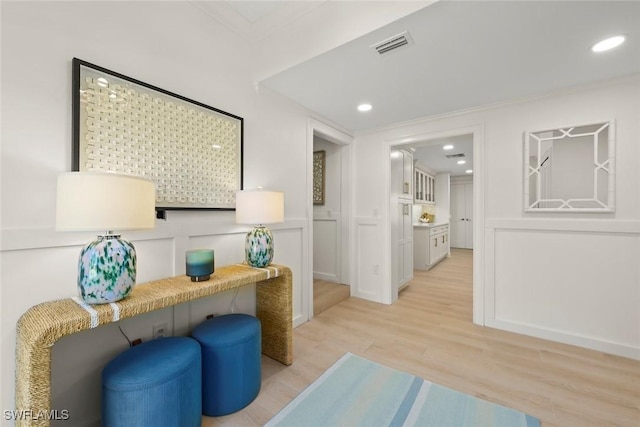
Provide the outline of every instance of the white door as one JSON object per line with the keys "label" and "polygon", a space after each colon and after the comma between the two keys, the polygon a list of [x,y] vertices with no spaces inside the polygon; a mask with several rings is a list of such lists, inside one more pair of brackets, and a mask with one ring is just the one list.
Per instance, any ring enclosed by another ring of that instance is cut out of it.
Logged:
{"label": "white door", "polygon": [[473,249],[473,183],[465,184],[465,208],[466,212],[465,233],[465,243],[464,248],[469,249]]}
{"label": "white door", "polygon": [[473,183],[457,183],[451,182],[451,200],[450,243],[450,247],[470,249],[473,248]]}

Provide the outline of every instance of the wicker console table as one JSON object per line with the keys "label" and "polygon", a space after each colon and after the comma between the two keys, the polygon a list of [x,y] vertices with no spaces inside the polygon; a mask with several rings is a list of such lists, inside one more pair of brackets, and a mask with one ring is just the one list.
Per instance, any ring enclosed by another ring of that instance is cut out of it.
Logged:
{"label": "wicker console table", "polygon": [[89,306],[89,311],[72,298],[42,303],[31,308],[19,319],[17,326],[16,367],[16,409],[34,413],[33,419],[17,419],[16,426],[49,426],[49,420],[36,418],[36,414],[51,410],[51,347],[61,337],[130,317],[208,296],[256,282],[256,314],[262,324],[262,353],[286,365],[293,363],[292,286],[292,275],[289,268],[273,264],[266,268],[260,269],[240,264],[217,268],[209,281],[201,282],[191,282],[189,277],[183,276],[168,278],[137,285],[130,296],[116,303]]}

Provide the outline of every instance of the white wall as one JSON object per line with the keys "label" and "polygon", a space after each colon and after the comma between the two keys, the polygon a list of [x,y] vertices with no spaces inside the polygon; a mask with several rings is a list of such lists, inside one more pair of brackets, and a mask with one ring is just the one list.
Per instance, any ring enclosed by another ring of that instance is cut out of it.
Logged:
{"label": "white wall", "polygon": [[[640,249],[640,75],[534,99],[416,121],[356,135],[354,144],[357,175],[355,185],[357,221],[369,223],[367,233],[353,243],[358,248],[367,248],[356,261],[365,272],[369,263],[382,260],[385,270],[382,276],[370,277],[371,295],[378,295],[382,303],[389,287],[389,208],[386,202],[388,191],[388,151],[391,144],[410,143],[416,136],[452,132],[456,129],[472,128],[483,129],[478,135],[480,152],[474,147],[474,188],[483,204],[476,207],[474,230],[474,305],[474,320],[485,325],[547,338],[640,359]],[[532,214],[523,212],[523,133],[530,129],[546,129],[608,120],[612,118],[616,125],[616,212],[612,214]],[[373,249],[371,245],[372,235],[385,240]]]}
{"label": "white wall", "polygon": [[[257,91],[251,78],[253,55],[248,45],[186,2],[2,2],[2,115],[1,180],[2,189],[1,224],[1,293],[0,408],[14,408],[15,329],[18,318],[33,305],[49,300],[76,296],[77,257],[81,246],[93,239],[93,233],[58,233],[54,229],[56,175],[71,169],[71,59],[77,57],[244,118],[244,187],[262,186],[285,191],[285,223],[271,226],[276,243],[274,262],[289,266],[293,271],[295,325],[305,320],[303,297],[311,275],[309,263],[308,180],[306,139],[308,111],[265,90]],[[217,266],[243,261],[243,238],[249,227],[234,225],[233,212],[168,212],[168,221],[159,221],[155,230],[124,234],[135,243],[138,254],[138,283],[184,273],[184,251],[199,247],[214,248]],[[72,425],[95,425],[99,371],[108,359],[127,346],[118,328],[105,326],[64,340],[54,347],[53,374],[54,405],[59,409],[72,409]],[[123,329],[133,338],[150,338],[153,323],[166,320],[177,334],[185,333],[209,311],[229,311],[230,294],[123,322]],[[239,309],[251,312],[256,297],[251,286],[239,293]]]}
{"label": "white wall", "polygon": [[341,146],[325,140],[316,136],[314,140],[314,151],[325,150],[325,200],[323,205],[313,205],[313,278],[341,283],[341,254],[340,248],[342,223],[341,212]]}

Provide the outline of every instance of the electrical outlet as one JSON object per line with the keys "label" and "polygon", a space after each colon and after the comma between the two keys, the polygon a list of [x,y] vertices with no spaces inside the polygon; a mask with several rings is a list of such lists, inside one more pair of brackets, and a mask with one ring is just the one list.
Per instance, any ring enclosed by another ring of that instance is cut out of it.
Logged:
{"label": "electrical outlet", "polygon": [[168,326],[167,322],[161,322],[163,323],[158,323],[153,326],[153,339],[162,338],[162,337],[166,337],[168,333]]}

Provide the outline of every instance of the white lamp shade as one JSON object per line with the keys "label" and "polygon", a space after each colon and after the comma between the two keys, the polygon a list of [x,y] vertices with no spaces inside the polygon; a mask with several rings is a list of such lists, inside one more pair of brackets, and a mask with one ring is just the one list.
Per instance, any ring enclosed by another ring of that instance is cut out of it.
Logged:
{"label": "white lamp shade", "polygon": [[263,224],[280,223],[284,221],[284,193],[275,191],[255,190],[245,190],[236,192],[236,213],[235,218],[237,224]]}
{"label": "white lamp shade", "polygon": [[102,231],[144,229],[155,228],[155,184],[149,180],[133,176],[102,172],[69,172],[58,175],[57,188],[56,229],[63,231]]}

